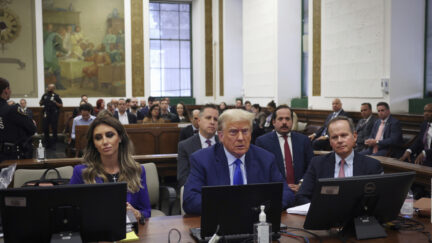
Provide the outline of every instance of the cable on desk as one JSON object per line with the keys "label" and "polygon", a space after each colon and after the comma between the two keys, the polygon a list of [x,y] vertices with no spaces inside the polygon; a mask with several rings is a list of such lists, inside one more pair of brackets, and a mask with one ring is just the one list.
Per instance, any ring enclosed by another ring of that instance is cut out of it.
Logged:
{"label": "cable on desk", "polygon": [[168,237],[168,243],[171,243],[171,234],[174,230],[175,231],[178,233],[179,238],[177,242],[178,243],[180,243],[181,239],[181,233],[178,229],[174,228],[173,228],[169,230]]}
{"label": "cable on desk", "polygon": [[302,231],[307,233],[313,236],[318,239],[320,243],[322,243],[322,238],[318,235],[310,231],[300,228],[291,227],[287,226],[286,228],[292,230]]}
{"label": "cable on desk", "polygon": [[399,217],[395,220],[385,224],[386,227],[394,230],[403,231],[413,231],[421,233],[425,235],[426,236],[429,243],[432,243],[431,235],[430,232],[426,231],[425,232],[425,228],[424,224],[416,220],[408,218],[400,217]]}
{"label": "cable on desk", "polygon": [[307,237],[299,235],[297,235],[293,233],[286,231],[280,231],[281,235],[294,238],[297,239],[303,239],[305,243],[309,243],[309,239]]}

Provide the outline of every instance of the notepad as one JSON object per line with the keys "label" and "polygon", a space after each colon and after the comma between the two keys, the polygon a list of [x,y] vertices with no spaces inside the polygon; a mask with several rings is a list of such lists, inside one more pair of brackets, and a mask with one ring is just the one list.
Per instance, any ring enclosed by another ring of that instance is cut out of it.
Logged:
{"label": "notepad", "polygon": [[134,231],[130,231],[132,232],[128,232],[126,235],[126,238],[120,241],[121,242],[128,242],[132,241],[139,240],[139,238],[135,233]]}
{"label": "notepad", "polygon": [[287,213],[290,214],[307,215],[309,209],[310,203],[306,203],[308,204],[305,204],[290,208],[287,209]]}

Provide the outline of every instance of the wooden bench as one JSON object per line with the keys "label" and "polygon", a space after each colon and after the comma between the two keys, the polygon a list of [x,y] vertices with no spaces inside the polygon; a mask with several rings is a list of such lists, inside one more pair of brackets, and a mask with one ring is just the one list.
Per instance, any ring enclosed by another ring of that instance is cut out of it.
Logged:
{"label": "wooden bench", "polygon": [[[0,168],[6,167],[16,163],[17,165],[17,169],[43,169],[60,167],[65,166],[74,166],[82,163],[82,158],[57,158],[55,159],[47,159],[43,161],[39,162],[35,159],[9,160],[4,161],[0,164]],[[131,156],[137,161],[142,164],[151,162],[155,163],[158,170],[158,173],[162,178],[168,176],[175,176],[177,169],[177,156],[176,152],[171,154],[158,154],[136,155]]]}
{"label": "wooden bench", "polygon": [[[134,146],[134,154],[146,155],[147,154],[166,154],[177,153],[177,146],[179,138],[180,129],[177,123],[159,123],[157,124],[133,124],[124,126],[128,135]],[[76,151],[83,151],[87,144],[87,133],[89,126],[86,125],[82,126],[76,126],[75,131],[76,135],[75,146]]]}

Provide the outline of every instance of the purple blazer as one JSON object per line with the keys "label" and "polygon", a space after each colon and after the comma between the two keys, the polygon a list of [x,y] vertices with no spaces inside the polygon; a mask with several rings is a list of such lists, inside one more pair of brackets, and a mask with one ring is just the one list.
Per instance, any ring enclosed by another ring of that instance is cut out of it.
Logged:
{"label": "purple blazer", "polygon": [[[136,209],[140,211],[145,218],[149,218],[151,215],[151,207],[149,198],[148,191],[146,184],[146,177],[145,170],[142,165],[141,182],[142,187],[139,191],[135,193],[127,192],[127,201]],[[73,174],[70,181],[70,184],[85,184],[82,177],[82,171],[88,166],[84,165],[78,165],[74,167]],[[96,177],[95,179],[97,183],[103,183],[103,181],[100,177]]]}

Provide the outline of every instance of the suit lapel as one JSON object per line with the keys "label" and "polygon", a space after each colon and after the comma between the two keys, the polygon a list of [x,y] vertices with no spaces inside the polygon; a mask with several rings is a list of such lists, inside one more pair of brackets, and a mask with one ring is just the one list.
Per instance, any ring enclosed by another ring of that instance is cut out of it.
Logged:
{"label": "suit lapel", "polygon": [[230,177],[229,172],[228,163],[223,146],[222,144],[216,144],[216,146],[214,146],[216,159],[216,164],[215,166],[216,170],[215,172],[219,181],[221,185],[230,185]]}
{"label": "suit lapel", "polygon": [[[282,161],[276,164],[278,165],[280,171],[283,172],[285,171],[285,167],[284,163],[285,163],[283,155],[281,149],[279,139],[276,132],[273,131],[271,135],[271,139],[274,141],[270,143],[273,147],[273,151],[276,151],[275,157],[277,158],[275,159]],[[282,174],[284,178],[286,177],[285,173],[282,173]]]}
{"label": "suit lapel", "polygon": [[198,150],[203,148],[202,147],[200,139],[199,134],[196,134],[192,136],[194,136],[194,137],[192,141],[192,146],[194,150]]}
{"label": "suit lapel", "polygon": [[362,171],[362,162],[360,156],[355,152],[354,151],[353,168],[353,176],[356,176],[364,174],[360,171]]}
{"label": "suit lapel", "polygon": [[334,177],[335,165],[335,153],[333,152],[331,152],[328,156],[327,160],[326,158],[326,163],[328,163],[328,166],[324,166],[324,168],[326,168],[325,174],[326,178],[332,178]]}

